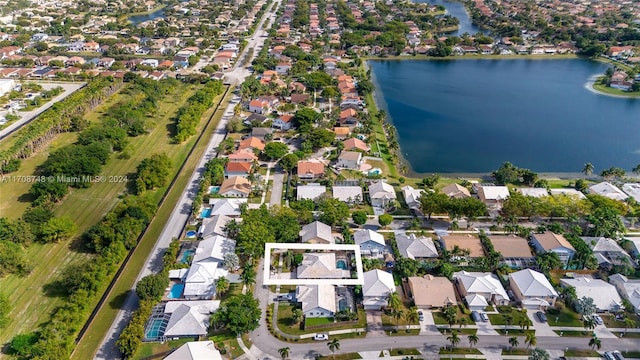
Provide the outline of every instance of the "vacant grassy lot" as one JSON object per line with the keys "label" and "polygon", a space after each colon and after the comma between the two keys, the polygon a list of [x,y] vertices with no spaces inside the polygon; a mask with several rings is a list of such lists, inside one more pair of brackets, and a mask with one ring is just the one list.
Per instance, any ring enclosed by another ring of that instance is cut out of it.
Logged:
{"label": "vacant grassy lot", "polygon": [[[114,286],[106,302],[107,306],[101,308],[85,335],[78,344],[72,356],[73,359],[87,359],[92,358],[116,316],[127,292],[131,289],[148,255],[162,231],[183,191],[186,187],[193,172],[206,148],[209,139],[222,115],[221,110],[213,118],[208,128],[204,129],[205,121],[198,127],[198,132],[204,131],[203,140],[197,144],[191,157],[187,161],[174,186],[170,191],[163,204],[158,210],[147,231],[134,252],[120,277]],[[181,145],[174,145],[178,148],[184,147],[184,150],[174,150],[174,152],[183,151],[180,160],[174,160],[174,166],[178,165],[183,162],[189,150],[198,138],[194,137],[188,142]],[[213,113],[212,108],[202,116],[207,119]],[[223,105],[228,100],[229,96],[222,100]],[[160,189],[157,193],[161,195],[164,189]],[[185,94],[183,98],[185,99],[191,94]],[[171,142],[167,136],[166,143]]]}
{"label": "vacant grassy lot", "polygon": [[[50,313],[60,302],[54,289],[46,289],[46,284],[59,276],[60,272],[70,264],[76,263],[91,255],[76,251],[79,247],[72,241],[55,244],[33,244],[27,250],[27,257],[32,260],[33,272],[26,277],[8,276],[0,280],[0,287],[8,293],[13,306],[11,318],[21,320],[13,322],[0,333],[0,343],[4,344],[17,334],[34,330],[41,323],[47,319]],[[138,162],[156,152],[166,152],[172,159],[175,169],[186,156],[189,146],[170,144],[168,128],[176,111],[196,89],[188,85],[181,85],[159,105],[158,110],[154,118],[156,125],[149,134],[130,139],[130,159],[121,159],[114,155],[104,168],[102,176],[132,176]],[[72,218],[78,226],[77,236],[99,220],[115,203],[126,188],[127,182],[106,182],[95,184],[87,189],[74,189],[55,209],[56,215],[66,215]],[[123,95],[118,94],[113,97],[90,113],[87,118],[94,122],[99,118],[110,105],[122,99]],[[25,161],[23,171],[33,170],[46,159],[46,153],[42,152]],[[60,134],[49,148],[54,149],[74,141],[77,134]],[[2,206],[8,205],[13,218],[20,216],[29,203],[17,202],[18,210],[14,209],[9,199],[2,199]],[[19,193],[18,188],[11,188],[8,192],[22,196],[30,186],[23,187],[23,191]],[[4,194],[5,190],[0,187],[0,193]]]}
{"label": "vacant grassy lot", "polygon": [[580,319],[580,315],[574,312],[570,309],[568,307],[564,307],[560,312],[555,309],[549,309],[546,314],[548,321],[549,325],[554,326],[581,327],[583,327],[583,323]]}

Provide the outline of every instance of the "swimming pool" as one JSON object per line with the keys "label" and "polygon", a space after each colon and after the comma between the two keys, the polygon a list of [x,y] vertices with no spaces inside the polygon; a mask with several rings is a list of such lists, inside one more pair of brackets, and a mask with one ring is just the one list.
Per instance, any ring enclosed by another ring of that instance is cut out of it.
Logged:
{"label": "swimming pool", "polygon": [[145,338],[151,340],[156,340],[160,338],[163,334],[164,332],[163,326],[164,320],[162,319],[152,319],[150,324],[147,327],[145,334]]}
{"label": "swimming pool", "polygon": [[211,215],[212,208],[206,208],[204,209],[203,209],[200,215],[200,218],[209,218]]}
{"label": "swimming pool", "polygon": [[336,261],[336,268],[340,269],[347,270],[346,260],[340,259]]}
{"label": "swimming pool", "polygon": [[338,307],[339,311],[343,311],[347,309],[349,309],[348,303],[346,299],[340,299],[338,302]]}
{"label": "swimming pool", "polygon": [[186,264],[188,263],[190,258],[195,254],[195,251],[193,250],[186,250],[183,254],[180,261],[181,263]]}
{"label": "swimming pool", "polygon": [[189,238],[195,238],[196,236],[196,231],[191,230],[186,232],[186,237]]}
{"label": "swimming pool", "polygon": [[168,295],[167,294],[167,298],[171,299],[175,299],[180,298],[183,292],[185,285],[183,284],[174,284],[171,288],[171,289]]}
{"label": "swimming pool", "polygon": [[219,192],[220,188],[220,186],[210,186],[209,188],[209,192],[211,195],[216,194]]}

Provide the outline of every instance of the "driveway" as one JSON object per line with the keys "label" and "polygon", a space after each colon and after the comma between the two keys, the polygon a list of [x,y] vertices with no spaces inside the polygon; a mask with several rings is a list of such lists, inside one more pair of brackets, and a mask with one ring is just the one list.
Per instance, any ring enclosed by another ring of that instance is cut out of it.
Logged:
{"label": "driveway", "polygon": [[382,310],[366,310],[367,332],[367,337],[385,337],[386,335],[383,329],[382,324],[382,318],[381,320]]}
{"label": "driveway", "polygon": [[420,323],[420,335],[441,335],[435,323],[432,312],[429,310],[419,310],[423,312],[423,319]]}
{"label": "driveway", "polygon": [[547,322],[541,322],[535,314],[539,310],[527,310],[527,316],[531,321],[537,337],[544,336],[558,336],[551,328]]}
{"label": "driveway", "polygon": [[270,207],[281,204],[282,197],[283,187],[284,174],[282,170],[278,168],[278,169],[274,171],[270,202],[269,203]]}

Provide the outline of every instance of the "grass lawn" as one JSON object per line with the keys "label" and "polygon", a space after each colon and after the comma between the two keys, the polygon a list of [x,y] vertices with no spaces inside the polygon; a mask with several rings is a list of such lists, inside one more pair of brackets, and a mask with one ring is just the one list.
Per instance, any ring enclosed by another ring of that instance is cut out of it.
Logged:
{"label": "grass lawn", "polygon": [[[216,347],[220,348],[223,347],[226,351],[226,355],[231,355],[230,359],[236,359],[244,354],[243,350],[239,346],[236,336],[230,333],[225,331],[220,333],[215,334],[209,337],[209,340],[213,341]],[[245,345],[249,346],[251,345],[247,345],[245,342]]]}
{"label": "grass lawn", "polygon": [[330,355],[324,356],[320,356],[319,359],[324,360],[345,360],[358,359],[362,359],[362,357],[357,353],[347,353],[345,354],[339,354],[334,356]]}
{"label": "grass lawn", "polygon": [[509,350],[505,349],[502,350],[502,355],[525,355],[525,356],[530,354],[530,350],[529,349],[513,348]]}
{"label": "grass lawn", "polygon": [[163,343],[152,342],[148,343],[143,343],[140,347],[137,353],[132,358],[132,360],[140,360],[148,358],[153,357],[161,358],[169,354],[172,350],[176,349],[181,346],[185,343],[191,341],[195,340],[192,338],[179,339],[181,340],[170,341]]}
{"label": "grass lawn", "polygon": [[634,332],[627,332],[626,334],[623,332],[620,333],[616,332],[615,333],[616,335],[622,338],[629,338],[636,339],[640,338],[640,333]]}
{"label": "grass lawn", "polygon": [[421,354],[417,349],[413,348],[403,348],[399,349],[394,349],[390,351],[390,355],[393,356],[412,355],[421,355]]}
{"label": "grass lawn", "polygon": [[[382,326],[391,326],[414,325],[418,325],[419,323],[420,322],[415,322],[411,323],[406,320],[405,316],[404,316],[398,320],[397,320],[392,316],[388,315],[387,316],[383,310],[381,317],[382,319]],[[401,306],[400,310],[406,315],[410,310],[406,305],[402,303]]]}
{"label": "grass lawn", "polygon": [[[601,317],[606,327],[611,328],[625,328],[625,325],[624,320],[616,320],[615,315],[611,314],[611,315],[602,314]],[[640,324],[640,318],[634,314],[624,313],[624,318],[631,318],[636,324],[636,329]]]}
{"label": "grass lawn", "polygon": [[631,358],[640,358],[640,351],[621,351],[621,354],[626,357]]}
{"label": "grass lawn", "polygon": [[326,325],[334,323],[334,319],[333,318],[323,317],[311,317],[309,318],[305,318],[305,326],[309,326]]}
{"label": "grass lawn", "polygon": [[458,347],[458,348],[451,349],[447,347],[448,348],[441,348],[439,352],[439,354],[456,354],[477,355],[482,355],[482,354],[478,349],[474,348],[462,348]]}
{"label": "grass lawn", "polygon": [[567,351],[565,351],[565,356],[568,357],[594,357],[601,358],[600,354],[596,351],[590,350],[585,350],[571,349]]}
{"label": "grass lawn", "polygon": [[629,92],[622,90],[606,86],[606,84],[602,83],[602,78],[600,78],[593,84],[593,88],[598,91],[607,94],[625,97],[634,98],[640,98],[640,92]]}
{"label": "grass lawn", "polygon": [[384,332],[389,336],[414,336],[419,335],[420,331],[419,329],[412,329],[408,330],[388,331]]}
{"label": "grass lawn", "polygon": [[554,326],[580,327],[583,327],[583,323],[580,319],[580,315],[572,311],[572,310],[565,306],[558,314],[555,309],[551,309],[547,311],[546,315],[548,320],[549,325]]}
{"label": "grass lawn", "polygon": [[[453,330],[457,332],[460,335],[468,335],[475,334],[477,333],[477,329],[473,329],[465,328],[460,329],[454,326]],[[450,332],[448,328],[438,328],[439,332],[443,334],[450,334]]]}
{"label": "grass lawn", "polygon": [[[110,305],[101,307],[96,317],[89,327],[85,335],[78,344],[71,359],[88,359],[93,357],[111,324],[114,320],[127,292],[131,289],[149,253],[153,248],[157,239],[160,235],[183,191],[187,185],[192,174],[206,148],[208,140],[221,117],[223,112],[219,111],[212,120],[209,126],[203,130],[204,120],[198,131],[204,131],[205,134],[200,142],[195,147],[191,157],[187,161],[183,170],[178,176],[175,184],[167,196],[164,203],[158,210],[148,229],[113,288],[105,304]],[[178,156],[174,153],[179,153],[181,158],[174,158],[174,166],[182,162],[188,153],[188,148],[192,146],[198,138],[194,137],[185,144],[177,145],[169,155]],[[156,130],[163,128],[165,135],[165,143],[169,143],[170,139],[166,135],[166,126],[158,124]],[[223,108],[230,98],[228,94],[219,107]],[[211,109],[204,114],[203,118],[210,117],[214,109]],[[174,112],[178,108],[174,106]]]}
{"label": "grass lawn", "polygon": [[[434,321],[436,325],[448,325],[448,323],[446,319],[441,311],[434,311],[432,312],[434,319]],[[457,313],[456,320],[457,320],[464,317],[467,318],[467,324],[470,325],[476,324],[475,323],[471,317],[472,316],[462,313],[462,312],[459,307],[456,307],[458,312]],[[454,324],[453,327],[455,329],[458,327]]]}
{"label": "grass lawn", "polygon": [[559,335],[560,335],[561,332],[563,337],[590,337],[593,335],[593,331],[564,331],[554,330],[555,333]]}
{"label": "grass lawn", "polygon": [[[277,322],[277,327],[283,332],[292,335],[298,335],[317,332],[321,330],[301,330],[299,324],[291,324],[290,320],[294,306],[288,303],[279,303],[278,307]],[[352,325],[340,325],[339,321],[334,326],[322,329],[321,331],[324,332],[335,330],[341,330],[355,328],[366,328],[366,312],[362,309],[358,309],[358,324]],[[327,318],[310,318],[312,324],[325,324],[330,323]]]}
{"label": "grass lawn", "polygon": [[496,329],[497,332],[502,335],[507,335],[514,336],[521,335],[525,335],[529,333],[535,333],[535,330],[532,329],[528,330],[514,329],[510,329],[507,331],[503,329]]}
{"label": "grass lawn", "polygon": [[[528,319],[527,314],[522,312],[518,311],[518,309],[514,309],[509,313],[512,317],[512,321],[510,325],[518,325],[521,319]],[[500,313],[498,314],[488,314],[488,316],[492,325],[507,325],[505,321],[504,315],[507,313]]]}

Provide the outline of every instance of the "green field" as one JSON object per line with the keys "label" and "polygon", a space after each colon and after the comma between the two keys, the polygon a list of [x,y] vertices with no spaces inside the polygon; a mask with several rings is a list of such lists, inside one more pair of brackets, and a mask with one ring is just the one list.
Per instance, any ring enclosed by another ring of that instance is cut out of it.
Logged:
{"label": "green field", "polygon": [[[166,198],[164,203],[158,210],[147,231],[134,252],[121,275],[112,290],[104,306],[99,311],[94,320],[90,325],[85,335],[78,344],[71,359],[88,359],[93,357],[111,324],[114,320],[127,292],[131,289],[149,253],[152,249],[164,226],[171,214],[183,191],[186,187],[193,172],[206,148],[207,142],[223,114],[220,110],[214,117],[208,127],[203,130],[204,120],[198,131],[204,131],[203,141],[199,142],[194,149],[192,156],[188,158],[184,168]],[[196,138],[195,137],[185,144],[178,145],[183,148],[182,162]],[[220,102],[223,109],[231,94]],[[211,109],[204,114],[203,119],[211,116],[213,109]],[[173,164],[179,164],[176,160]],[[161,194],[162,190],[157,192]]]}
{"label": "green field", "polygon": [[[33,267],[32,273],[23,278],[11,275],[0,280],[0,288],[7,291],[14,306],[10,315],[13,320],[0,334],[0,343],[4,344],[16,334],[32,331],[48,318],[52,310],[62,302],[61,298],[56,297],[55,289],[50,289],[47,295],[46,285],[59,276],[60,272],[70,264],[76,263],[92,255],[76,251],[78,245],[73,240],[56,244],[32,244],[26,251],[26,255],[31,260]],[[131,178],[136,167],[141,160],[156,152],[167,152],[174,162],[174,167],[183,160],[188,152],[188,146],[171,144],[167,128],[172,123],[175,112],[195,90],[195,86],[183,85],[176,88],[174,97],[169,96],[159,105],[153,121],[157,124],[149,134],[130,139],[129,152],[132,156],[128,159],[119,159],[115,154],[104,168],[102,176],[127,176]],[[74,189],[54,210],[57,215],[68,215],[78,224],[78,236],[99,220],[113,206],[127,186],[126,182],[108,183],[96,183],[88,189]],[[22,201],[31,184],[13,183],[0,189],[1,196],[0,201],[0,216],[19,217],[30,203]],[[49,146],[48,151],[43,151],[24,161],[22,168],[17,174],[33,174],[34,169],[45,160],[48,152],[75,141],[78,134],[66,133],[58,136]],[[124,95],[117,94],[88,114],[87,118],[93,122],[97,121],[110,105],[123,99]],[[7,192],[11,194],[5,198]]]}

